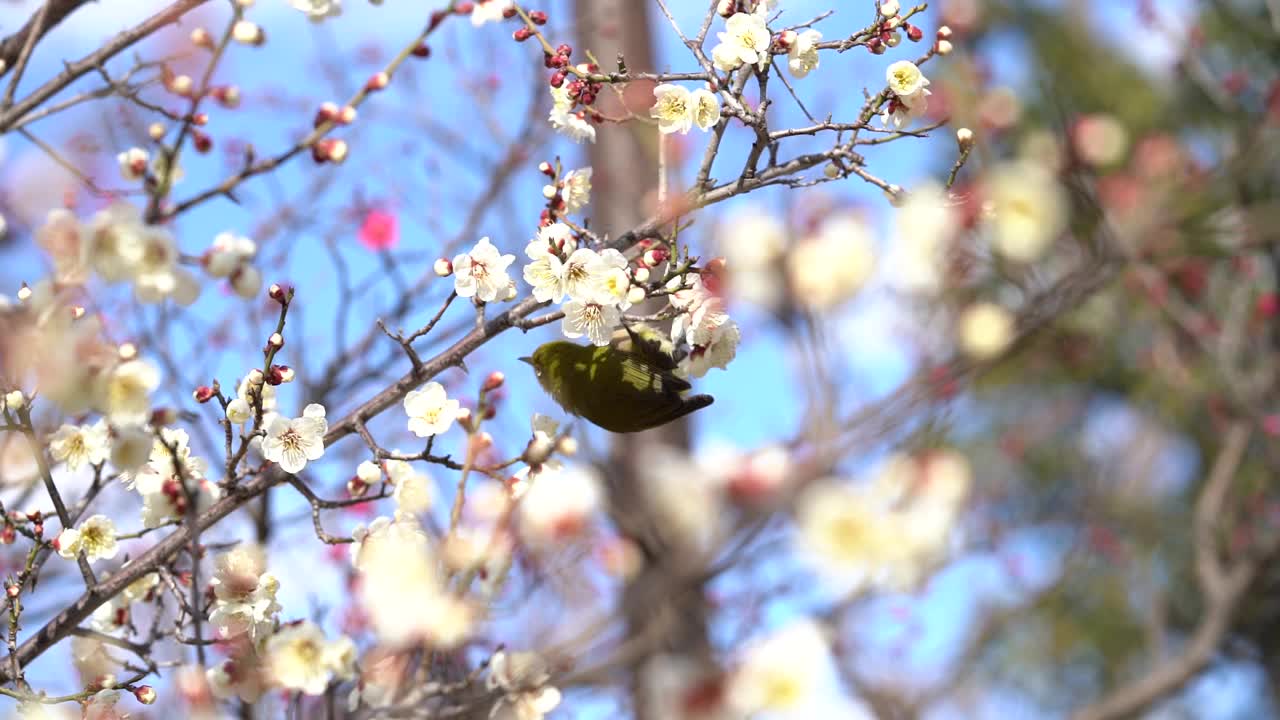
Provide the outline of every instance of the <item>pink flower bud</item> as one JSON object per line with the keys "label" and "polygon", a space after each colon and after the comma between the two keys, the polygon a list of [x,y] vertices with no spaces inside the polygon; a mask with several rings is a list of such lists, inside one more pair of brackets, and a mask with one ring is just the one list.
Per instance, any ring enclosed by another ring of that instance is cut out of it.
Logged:
{"label": "pink flower bud", "polygon": [[214,42],[212,36],[207,30],[201,27],[194,28],[190,35],[190,39],[193,45],[205,49],[214,49]]}
{"label": "pink flower bud", "polygon": [[384,71],[380,71],[370,77],[366,84],[366,90],[370,92],[379,91],[386,88],[390,81],[390,76]]}
{"label": "pink flower bud", "polygon": [[482,385],[482,392],[491,392],[499,388],[504,384],[505,376],[501,371],[492,371]]}
{"label": "pink flower bud", "polygon": [[445,258],[441,258],[436,260],[433,266],[434,272],[440,277],[448,277],[453,273],[453,269],[451,261]]}
{"label": "pink flower bud", "polygon": [[193,394],[195,401],[202,404],[207,403],[214,396],[214,392],[211,387],[202,385],[202,386],[197,387]]}
{"label": "pink flower bud", "polygon": [[279,284],[273,283],[268,290],[269,297],[277,302],[281,304],[287,304],[290,300],[292,295],[292,291],[286,287]]}
{"label": "pink flower bud", "polygon": [[144,705],[150,705],[155,703],[157,698],[157,692],[152,686],[144,685],[134,689],[133,693],[138,702]]}

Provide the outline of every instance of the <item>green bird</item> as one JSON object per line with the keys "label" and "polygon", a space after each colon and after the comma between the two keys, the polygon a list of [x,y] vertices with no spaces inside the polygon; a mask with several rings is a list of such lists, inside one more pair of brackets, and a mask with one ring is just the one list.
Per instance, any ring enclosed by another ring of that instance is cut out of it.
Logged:
{"label": "green bird", "polygon": [[689,396],[690,383],[674,374],[675,363],[670,355],[628,330],[631,340],[629,348],[625,344],[600,347],[579,345],[568,341],[554,341],[539,346],[531,357],[519,358],[532,366],[540,384],[567,412],[584,418],[602,428],[617,433],[637,432],[657,427],[712,404],[713,397],[703,394]]}

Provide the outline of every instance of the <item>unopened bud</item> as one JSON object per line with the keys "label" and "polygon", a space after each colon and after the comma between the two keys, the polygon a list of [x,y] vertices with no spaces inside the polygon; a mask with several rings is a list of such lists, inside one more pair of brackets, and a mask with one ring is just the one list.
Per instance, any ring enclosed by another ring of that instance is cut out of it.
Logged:
{"label": "unopened bud", "polygon": [[650,269],[643,267],[637,267],[632,271],[632,275],[635,282],[640,283],[644,283],[648,281],[650,277]]}
{"label": "unopened bud", "polygon": [[[2,530],[0,530],[0,543],[7,545],[16,542],[16,531],[12,525],[6,524]],[[59,547],[57,538],[55,538],[52,543],[54,549],[58,551]]]}
{"label": "unopened bud", "polygon": [[357,116],[357,111],[355,107],[350,105],[345,105],[337,112],[337,121],[344,125],[349,125],[354,122]]}
{"label": "unopened bud", "polygon": [[526,27],[520,27],[514,31],[512,37],[517,42],[523,42],[532,37],[532,31]]}
{"label": "unopened bud", "polygon": [[891,48],[896,47],[900,44],[901,40],[900,34],[895,32],[890,35],[889,36],[886,41],[886,45]]}
{"label": "unopened bud", "polygon": [[972,149],[975,141],[975,137],[973,131],[968,128],[959,128],[956,132],[956,138],[958,146],[961,152],[967,152]]}
{"label": "unopened bud", "polygon": [[833,179],[839,177],[841,172],[839,166],[833,162],[827,164],[824,168],[824,175],[828,178]]}
{"label": "unopened bud", "polygon": [[546,161],[541,161],[538,166],[538,170],[542,173],[550,177],[554,176],[555,172],[554,168],[550,163]]}
{"label": "unopened bud", "polygon": [[788,50],[795,45],[797,37],[797,33],[793,30],[785,30],[777,36],[777,45],[783,50]]}
{"label": "unopened bud", "polygon": [[369,484],[359,477],[352,477],[347,484],[347,491],[350,496],[356,498],[364,496],[369,488]]}
{"label": "unopened bud", "polygon": [[197,387],[193,393],[193,397],[196,402],[203,404],[208,402],[214,396],[214,392],[211,387],[202,385],[202,386]]}
{"label": "unopened bud", "polygon": [[953,48],[952,43],[947,40],[939,40],[936,49],[938,55],[946,56],[952,52]]}
{"label": "unopened bud", "polygon": [[557,443],[557,452],[562,455],[567,456],[574,456],[578,451],[578,442],[572,436],[564,436],[559,439]]}
{"label": "unopened bud", "polygon": [[134,689],[133,693],[138,702],[144,705],[151,705],[155,703],[157,698],[157,692],[152,686],[144,685]]}
{"label": "unopened bud", "polygon": [[17,598],[21,592],[21,588],[16,584],[11,584],[6,587],[6,592],[9,598]]}
{"label": "unopened bud", "polygon": [[127,361],[135,358],[138,353],[137,348],[132,342],[125,342],[118,346],[117,352],[120,359]]}
{"label": "unopened bud", "polygon": [[152,140],[157,141],[164,137],[166,130],[164,125],[159,122],[154,122],[148,126],[148,135]]}
{"label": "unopened bud", "polygon": [[669,251],[664,247],[654,247],[645,252],[642,259],[645,265],[651,268],[656,266],[666,261],[669,257]]}
{"label": "unopened bud", "polygon": [[277,385],[290,383],[295,379],[296,375],[295,371],[290,366],[282,365],[273,365],[270,369],[269,374],[273,385]]}
{"label": "unopened bud", "polygon": [[363,461],[357,466],[356,473],[356,478],[367,485],[371,485],[380,481],[382,477],[382,470],[378,463],[371,461]]}
{"label": "unopened bud", "polygon": [[214,49],[214,42],[212,36],[207,30],[201,27],[194,28],[190,35],[190,39],[193,45],[206,49]]}
{"label": "unopened bud", "polygon": [[187,75],[177,75],[171,79],[168,89],[175,94],[183,96],[187,96],[191,93],[194,83],[191,77]]}
{"label": "unopened bud", "polygon": [[150,421],[154,427],[173,425],[177,420],[177,413],[175,409],[167,407],[163,407],[154,409],[151,414]]}
{"label": "unopened bud", "polygon": [[504,301],[512,301],[517,297],[518,291],[514,282],[510,282],[505,289],[502,299]]}
{"label": "unopened bud", "polygon": [[32,297],[33,293],[32,289],[24,281],[16,294],[18,300],[24,302],[28,300]]}
{"label": "unopened bud", "polygon": [[252,46],[260,46],[264,44],[266,39],[263,30],[257,24],[247,20],[240,20],[235,23],[232,30],[232,38],[239,43]]}
{"label": "unopened bud", "polygon": [[214,88],[211,94],[222,106],[229,109],[233,109],[239,107],[241,99],[241,94],[238,86],[231,85]]}
{"label": "unopened bud", "polygon": [[949,26],[943,25],[936,30],[936,37],[941,40],[946,39],[950,39],[953,33]]}
{"label": "unopened bud", "polygon": [[923,31],[919,26],[909,25],[907,28],[907,35],[910,40],[914,42],[919,42],[923,37]]}
{"label": "unopened bud", "polygon": [[898,15],[900,9],[899,0],[882,0],[880,7],[880,14],[886,18],[892,18]]}
{"label": "unopened bud", "polygon": [[472,415],[471,409],[463,407],[459,409],[456,414],[456,420],[464,427],[469,427]]}
{"label": "unopened bud", "polygon": [[78,305],[71,307],[71,312],[73,319],[80,319],[86,314],[86,310],[83,306]]}
{"label": "unopened bud", "polygon": [[716,11],[722,17],[727,18],[735,14],[736,10],[736,0],[719,0]]}
{"label": "unopened bud", "polygon": [[558,189],[554,185],[548,184],[544,186],[542,193],[545,199],[551,200],[556,197],[558,193]]}
{"label": "unopened bud", "polygon": [[366,84],[366,90],[371,92],[375,91],[379,91],[386,88],[390,81],[390,76],[384,71],[379,71],[369,78]]}
{"label": "unopened bud", "polygon": [[896,16],[889,18],[883,23],[883,27],[890,30],[896,29],[903,23],[901,17]]}
{"label": "unopened bud", "polygon": [[499,388],[504,384],[505,376],[501,371],[492,371],[482,385],[482,392],[491,392]]}
{"label": "unopened bud", "polygon": [[254,387],[261,386],[265,379],[264,373],[260,369],[254,368],[247,375],[246,380],[250,387]]}
{"label": "unopened bud", "polygon": [[453,270],[451,261],[445,258],[437,259],[432,267],[437,276],[442,277],[449,277],[453,272]]}
{"label": "unopened bud", "polygon": [[18,411],[25,407],[26,403],[26,399],[21,390],[14,390],[7,393],[4,398],[6,409],[13,411]]}
{"label": "unopened bud", "polygon": [[339,114],[339,109],[336,103],[329,101],[323,102],[317,112],[316,120],[315,124],[318,125],[329,122],[335,122]]}
{"label": "unopened bud", "polygon": [[271,335],[268,340],[268,346],[278,350],[284,346],[284,337],[278,332]]}
{"label": "unopened bud", "polygon": [[285,304],[289,302],[291,294],[287,288],[279,284],[273,283],[268,290],[268,294],[270,298],[281,304]]}

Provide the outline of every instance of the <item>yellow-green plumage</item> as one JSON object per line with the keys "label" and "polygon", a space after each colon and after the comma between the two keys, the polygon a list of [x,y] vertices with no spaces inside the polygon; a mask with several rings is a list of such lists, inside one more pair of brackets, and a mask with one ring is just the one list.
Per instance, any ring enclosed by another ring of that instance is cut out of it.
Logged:
{"label": "yellow-green plumage", "polygon": [[542,387],[566,410],[610,431],[621,433],[635,432],[659,426],[712,404],[713,398],[708,395],[686,395],[692,385],[673,373],[668,357],[611,346],[600,347],[584,346],[565,341],[556,341],[539,346],[531,357],[521,359],[532,365]]}

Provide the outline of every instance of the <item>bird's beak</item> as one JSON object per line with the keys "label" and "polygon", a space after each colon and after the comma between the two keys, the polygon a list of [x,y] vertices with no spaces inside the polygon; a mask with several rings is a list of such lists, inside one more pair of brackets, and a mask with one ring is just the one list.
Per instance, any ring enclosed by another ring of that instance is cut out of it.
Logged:
{"label": "bird's beak", "polygon": [[525,356],[524,357],[520,357],[517,359],[533,367],[534,363],[532,357]]}

